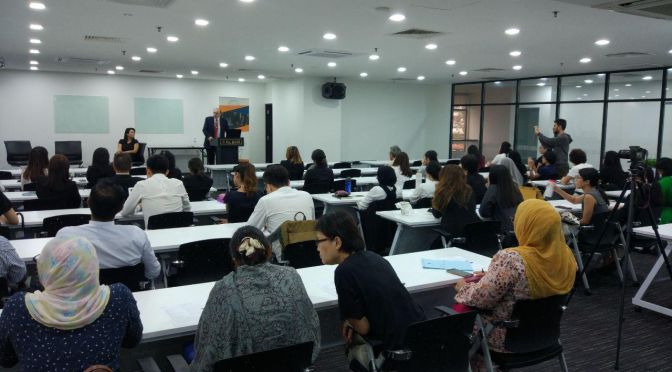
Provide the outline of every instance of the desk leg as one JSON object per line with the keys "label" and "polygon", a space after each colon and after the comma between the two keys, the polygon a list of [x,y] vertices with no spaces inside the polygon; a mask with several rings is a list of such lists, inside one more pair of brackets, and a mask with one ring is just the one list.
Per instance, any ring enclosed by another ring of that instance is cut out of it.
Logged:
{"label": "desk leg", "polygon": [[431,249],[431,245],[435,240],[440,235],[432,230],[433,226],[411,227],[398,223],[391,249],[389,255],[402,254],[423,251]]}
{"label": "desk leg", "polygon": [[[582,262],[581,254],[578,248],[576,235],[575,234],[573,230],[571,232],[571,241],[578,267],[579,272],[583,271],[584,267],[583,260]],[[584,287],[585,290],[590,291],[589,285],[585,271],[582,277],[582,278],[582,279]]]}
{"label": "desk leg", "polygon": [[403,229],[403,225],[399,223],[397,223],[397,229],[396,229],[389,255],[395,255],[398,248],[399,242],[399,238]]}
{"label": "desk leg", "polygon": [[[643,300],[643,297],[647,291],[665,262],[663,256],[660,256],[636,293],[632,300],[633,305],[644,308],[672,317],[672,309],[671,309]],[[672,250],[672,245],[668,242],[664,253],[668,258]]]}

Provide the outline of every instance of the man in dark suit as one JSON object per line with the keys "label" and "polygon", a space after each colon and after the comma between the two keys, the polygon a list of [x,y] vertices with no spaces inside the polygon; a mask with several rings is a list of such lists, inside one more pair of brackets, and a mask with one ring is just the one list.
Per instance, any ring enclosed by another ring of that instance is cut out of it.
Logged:
{"label": "man in dark suit", "polygon": [[119,153],[114,155],[113,167],[116,174],[112,177],[108,177],[103,179],[114,184],[121,186],[125,194],[126,199],[128,196],[128,189],[135,186],[136,182],[144,180],[142,178],[130,176],[130,172],[132,160],[129,154],[125,153]]}
{"label": "man in dark suit", "polygon": [[228,124],[227,120],[222,118],[219,107],[213,108],[213,116],[206,117],[204,123],[202,131],[205,137],[204,144],[207,154],[207,164],[215,164],[215,157],[216,147],[209,144],[212,139],[222,138],[225,137],[226,132],[228,129]]}

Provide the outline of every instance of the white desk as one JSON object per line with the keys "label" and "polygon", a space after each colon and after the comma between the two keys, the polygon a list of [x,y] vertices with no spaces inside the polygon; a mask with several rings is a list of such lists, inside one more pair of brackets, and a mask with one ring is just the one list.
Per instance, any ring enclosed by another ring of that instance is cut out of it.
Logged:
{"label": "white desk", "polygon": [[[70,167],[69,171],[71,176],[85,176],[87,171],[87,167]],[[1,171],[6,171],[11,173],[13,177],[18,178],[20,178],[23,171],[23,169],[19,169],[13,168],[15,169],[5,169]]]}
{"label": "white desk", "polygon": [[[356,187],[363,186],[373,186],[378,185],[377,177],[356,177],[350,179],[356,181]],[[291,180],[290,183],[290,187],[298,189],[302,189],[304,184],[304,180]],[[340,180],[339,178],[335,180]]]}
{"label": "white desk", "polygon": [[[214,282],[139,292],[134,293],[143,325],[143,342],[148,342],[194,334],[197,328],[198,322]],[[436,250],[426,251],[386,257],[409,292],[413,294],[449,287],[461,278],[442,270],[422,269],[421,258],[446,258],[459,256],[472,261],[475,270],[488,269],[490,258],[456,248],[447,248]],[[317,311],[335,308],[338,303],[333,277],[336,266],[328,266],[324,265],[297,270],[304,284],[307,293]]]}
{"label": "white desk", "polygon": [[[659,256],[653,267],[636,293],[632,300],[633,305],[641,307],[672,317],[672,309],[643,300],[644,296],[657,275],[665,263],[663,256]],[[664,251],[665,256],[670,260],[670,254],[672,251],[672,224],[668,224],[660,225],[658,230],[660,237],[666,244]],[[636,235],[642,236],[650,238],[656,238],[652,226],[642,227],[634,228],[633,231]],[[670,277],[666,276],[665,280],[669,284]]]}
{"label": "white desk", "polygon": [[397,227],[390,251],[390,256],[397,254],[413,252],[420,250],[427,249],[438,236],[440,235],[432,229],[440,226],[441,218],[436,218],[429,212],[427,208],[414,209],[410,215],[402,215],[400,210],[386,211],[380,211],[375,213],[381,217],[397,223]]}
{"label": "white desk", "polygon": [[[370,167],[368,168],[359,168],[337,169],[333,169],[334,178],[335,177],[340,177],[341,173],[342,172],[346,170],[360,170],[361,172],[361,176],[376,176],[377,174],[377,168]],[[262,171],[258,171],[254,173],[258,179],[262,179],[263,177],[264,172]],[[304,170],[304,174],[305,176],[305,172]]]}
{"label": "white desk", "polygon": [[[540,188],[545,188],[548,184],[548,180],[533,180],[529,181],[529,183],[534,186]],[[562,189],[574,189],[575,187],[576,186],[572,184],[564,185],[559,182],[556,182],[556,186],[557,185]]]}
{"label": "white desk", "polygon": [[[373,167],[378,167],[387,165],[391,165],[391,161],[389,160],[364,160],[359,162],[362,164],[366,164],[369,165]],[[454,161],[455,160],[459,161],[461,159],[450,159],[444,158],[446,159],[437,159],[441,164],[445,164],[447,162],[452,160]],[[411,164],[416,161],[420,161],[422,159],[409,159],[409,163],[411,163]]]}
{"label": "white desk", "polygon": [[[36,200],[37,198],[35,191],[14,191],[12,192],[4,192],[5,196],[13,203],[21,203],[27,200]],[[88,198],[90,193],[90,189],[79,189],[79,193],[82,198]]]}

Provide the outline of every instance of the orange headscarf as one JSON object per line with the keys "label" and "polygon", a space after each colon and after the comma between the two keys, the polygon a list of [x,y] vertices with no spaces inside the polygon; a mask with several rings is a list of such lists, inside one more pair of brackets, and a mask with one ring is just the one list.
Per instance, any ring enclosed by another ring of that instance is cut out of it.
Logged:
{"label": "orange headscarf", "polygon": [[558,212],[546,201],[535,199],[528,199],[519,205],[516,212],[514,222],[515,233],[520,245],[511,249],[520,254],[524,262],[531,298],[541,298],[568,293],[574,285],[577,266],[576,261],[570,249],[565,242],[561,227],[561,220]]}

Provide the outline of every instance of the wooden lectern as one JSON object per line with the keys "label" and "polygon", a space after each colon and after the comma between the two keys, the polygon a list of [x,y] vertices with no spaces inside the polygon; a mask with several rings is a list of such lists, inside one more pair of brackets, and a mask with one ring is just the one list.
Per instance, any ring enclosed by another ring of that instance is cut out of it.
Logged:
{"label": "wooden lectern", "polygon": [[238,155],[238,148],[244,145],[244,138],[220,138],[218,139],[213,139],[210,141],[210,145],[216,147],[216,164],[238,164],[239,160]]}

